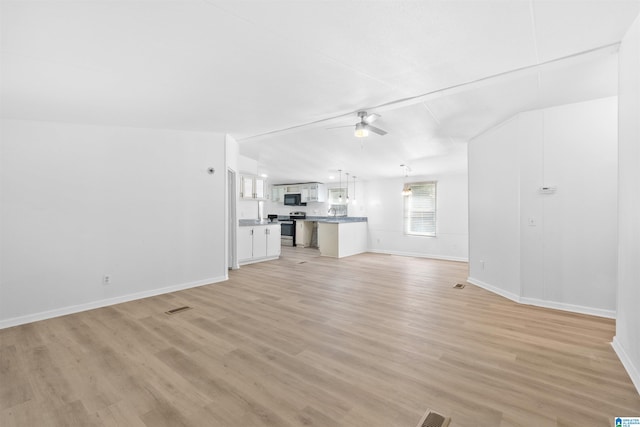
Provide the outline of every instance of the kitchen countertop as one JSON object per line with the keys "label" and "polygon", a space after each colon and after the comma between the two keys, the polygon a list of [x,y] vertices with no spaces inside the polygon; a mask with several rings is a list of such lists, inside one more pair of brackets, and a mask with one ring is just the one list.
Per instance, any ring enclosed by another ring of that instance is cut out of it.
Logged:
{"label": "kitchen countertop", "polygon": [[367,222],[367,217],[359,217],[337,216],[338,217],[330,216],[308,216],[303,220],[308,221],[314,221],[326,223],[344,223],[363,222]]}
{"label": "kitchen countertop", "polygon": [[[346,223],[363,222],[367,222],[367,217],[355,217],[339,216],[335,217],[331,216],[308,216],[304,219],[296,219],[296,221],[310,221],[326,223]],[[239,219],[239,226],[256,226],[277,224],[281,223],[279,221],[275,221],[271,222],[268,220],[246,219]],[[283,216],[278,219],[281,220],[288,220],[288,216]]]}
{"label": "kitchen countertop", "polygon": [[240,219],[239,222],[239,226],[258,226],[275,225],[280,223],[276,221],[272,222],[268,221],[270,220],[247,219]]}

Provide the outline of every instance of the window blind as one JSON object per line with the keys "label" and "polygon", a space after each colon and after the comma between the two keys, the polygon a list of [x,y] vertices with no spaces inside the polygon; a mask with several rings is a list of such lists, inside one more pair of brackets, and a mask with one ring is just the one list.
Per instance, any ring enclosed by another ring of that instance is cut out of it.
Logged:
{"label": "window blind", "polygon": [[420,183],[412,183],[407,185],[411,190],[410,195],[404,196],[404,225],[406,234],[426,236],[436,236],[436,182],[422,182]]}

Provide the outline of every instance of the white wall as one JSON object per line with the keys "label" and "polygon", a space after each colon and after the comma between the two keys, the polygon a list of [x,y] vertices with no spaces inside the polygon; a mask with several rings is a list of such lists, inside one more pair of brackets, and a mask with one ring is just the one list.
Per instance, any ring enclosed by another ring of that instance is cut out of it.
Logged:
{"label": "white wall", "polygon": [[[538,236],[543,246],[543,286],[535,283],[523,287],[523,296],[541,296],[541,300],[558,302],[562,304],[602,309],[614,318],[616,307],[617,256],[617,182],[618,160],[617,127],[617,97],[612,97],[599,100],[551,108],[544,111],[543,124],[543,168],[538,170],[540,182],[558,187],[557,193],[549,196],[529,193],[533,203],[537,203],[542,211],[542,236]],[[521,199],[527,198],[524,187],[521,192]],[[528,216],[528,212],[523,211],[523,216]],[[529,260],[523,257],[523,264]]]}
{"label": "white wall", "polygon": [[640,18],[638,18],[628,32],[621,44],[619,56],[619,159],[618,250],[618,287],[616,333],[613,345],[639,392],[640,390],[640,199]]}
{"label": "white wall", "polygon": [[[1,134],[1,220],[0,327],[4,327],[176,289],[224,280],[226,276],[225,241],[225,138],[220,134],[67,124],[13,120],[3,120]],[[103,285],[104,274],[111,275],[111,284]],[[208,166],[216,169],[214,176],[207,173]]]}
{"label": "white wall", "polygon": [[226,134],[225,137],[225,146],[226,154],[227,168],[239,174],[239,165],[240,161],[239,146],[238,142],[230,135]]}
{"label": "white wall", "polygon": [[464,261],[468,260],[468,194],[466,174],[410,177],[408,182],[437,181],[437,220],[436,237],[411,236],[404,234],[403,209],[404,203],[402,194],[403,178],[366,181],[366,210],[368,218],[369,250],[373,252],[387,253]]}
{"label": "white wall", "polygon": [[[470,212],[470,281],[521,302],[611,317],[615,315],[617,240],[617,98],[606,98],[597,100],[523,113],[471,141],[469,148]],[[538,189],[543,186],[557,186],[555,194],[541,194]]]}
{"label": "white wall", "polygon": [[474,279],[474,283],[480,283],[484,286],[510,298],[520,294],[520,274],[519,243],[520,239],[519,220],[519,201],[518,194],[519,178],[518,145],[514,139],[514,130],[517,126],[516,118],[494,129],[477,140],[470,141],[468,146],[469,202],[469,276]]}

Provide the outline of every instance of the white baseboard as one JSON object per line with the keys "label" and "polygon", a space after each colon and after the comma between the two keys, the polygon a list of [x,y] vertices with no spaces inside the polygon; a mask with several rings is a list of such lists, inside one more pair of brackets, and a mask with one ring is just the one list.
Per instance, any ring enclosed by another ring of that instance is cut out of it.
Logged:
{"label": "white baseboard", "polygon": [[239,261],[238,265],[238,269],[239,268],[244,265],[246,265],[268,261],[279,259],[280,255],[277,256],[265,257],[258,258]]}
{"label": "white baseboard", "polygon": [[616,311],[570,304],[524,297],[520,297],[520,302],[524,304],[532,305],[547,308],[555,309],[577,313],[590,315],[607,318],[616,319]]}
{"label": "white baseboard", "polygon": [[375,249],[368,249],[367,252],[384,254],[401,256],[414,257],[435,259],[451,261],[464,262],[468,262],[468,258],[459,257],[455,257],[440,255],[429,254],[408,252],[392,251],[383,250]]}
{"label": "white baseboard", "polygon": [[616,312],[611,310],[575,305],[571,304],[532,298],[522,297],[514,293],[507,291],[474,278],[468,276],[467,282],[507,298],[517,303],[542,307],[595,316],[616,319]]}
{"label": "white baseboard", "polygon": [[94,301],[87,303],[64,307],[52,310],[1,320],[0,321],[0,329],[2,329],[52,318],[80,312],[131,301],[182,290],[228,280],[228,275],[222,276],[176,285],[109,298]]}
{"label": "white baseboard", "polygon": [[616,335],[615,335],[611,344],[618,357],[621,361],[624,367],[629,375],[631,380],[640,395],[640,372],[638,368],[633,363],[631,359],[626,352],[620,342]]}
{"label": "white baseboard", "polygon": [[482,288],[499,295],[509,299],[518,303],[520,303],[520,296],[511,292],[507,291],[474,278],[468,276],[467,282]]}

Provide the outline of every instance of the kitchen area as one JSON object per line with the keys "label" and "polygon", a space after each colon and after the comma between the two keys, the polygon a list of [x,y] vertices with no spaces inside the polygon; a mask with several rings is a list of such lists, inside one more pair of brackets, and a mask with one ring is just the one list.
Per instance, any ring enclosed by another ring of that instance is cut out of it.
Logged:
{"label": "kitchen area", "polygon": [[364,207],[357,205],[355,179],[353,184],[340,182],[327,184],[318,182],[269,184],[266,177],[251,174],[241,174],[238,198],[239,227],[237,247],[239,264],[243,265],[280,258],[283,246],[303,250],[307,248],[317,248],[321,256],[340,258],[366,252],[368,244],[367,235],[367,217],[349,215],[349,211],[362,212]]}

